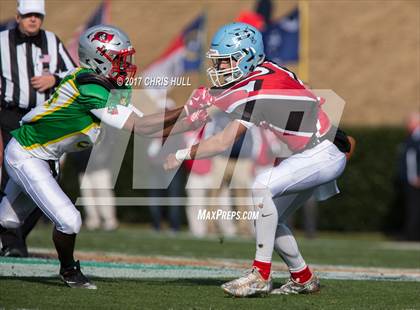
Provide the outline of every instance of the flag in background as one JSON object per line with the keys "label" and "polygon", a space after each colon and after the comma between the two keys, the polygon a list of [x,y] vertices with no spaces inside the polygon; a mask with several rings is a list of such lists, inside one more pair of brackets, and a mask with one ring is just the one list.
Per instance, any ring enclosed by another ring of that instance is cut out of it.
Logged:
{"label": "flag in background", "polygon": [[187,72],[195,71],[199,71],[202,65],[203,41],[205,22],[205,15],[201,14],[192,22],[171,42],[167,48],[159,57],[143,70],[142,75],[146,77],[175,77],[180,76]]}
{"label": "flag in background", "polygon": [[0,31],[2,31],[15,28],[17,25],[16,20],[13,18],[14,19],[10,19],[5,21],[1,23],[0,24]]}
{"label": "flag in background", "polygon": [[309,77],[309,8],[308,1],[304,0],[300,0],[297,7],[285,16],[277,20],[272,20],[271,15],[273,7],[271,0],[257,0],[254,12],[242,11],[236,21],[247,23],[255,27],[260,30],[263,36],[265,51],[267,59],[271,60],[280,65],[298,62],[299,75],[302,80],[308,81]]}
{"label": "flag in background", "polygon": [[241,12],[236,20],[237,21],[249,24],[261,31],[263,38],[265,52],[267,59],[275,62],[280,65],[287,63],[299,61],[299,8],[295,9],[287,15],[275,21],[271,20],[272,5],[270,0],[259,0],[256,4],[256,8],[254,12],[248,11]]}
{"label": "flag in background", "polygon": [[[178,77],[188,72],[200,71],[203,63],[203,48],[206,17],[205,14],[201,14],[187,26],[183,30],[177,37],[173,39],[164,52],[154,61],[143,70],[141,74],[144,78],[152,79],[155,78],[169,78]],[[149,96],[155,103],[158,108],[169,108],[175,105],[172,99],[166,97],[166,90],[172,89],[171,85],[166,84],[159,86],[151,86],[145,87]]]}
{"label": "flag in background", "polygon": [[87,23],[78,27],[68,45],[68,49],[69,53],[74,61],[78,64],[79,63],[78,52],[78,44],[80,35],[87,29],[93,26],[100,24],[110,24],[110,0],[104,0],[94,12],[89,19]]}
{"label": "flag in background", "polygon": [[300,28],[299,15],[299,10],[296,8],[286,16],[267,25],[262,33],[264,42],[265,51],[267,58],[279,64],[282,64],[299,61],[299,32]]}
{"label": "flag in background", "polygon": [[265,27],[266,23],[263,16],[257,12],[251,11],[241,11],[239,15],[235,20],[237,22],[245,23],[251,25],[260,31],[262,31]]}

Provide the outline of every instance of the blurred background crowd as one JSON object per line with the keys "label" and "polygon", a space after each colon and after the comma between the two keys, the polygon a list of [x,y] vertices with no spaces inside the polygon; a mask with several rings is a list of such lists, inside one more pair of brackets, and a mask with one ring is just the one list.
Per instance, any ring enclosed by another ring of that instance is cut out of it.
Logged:
{"label": "blurred background crowd", "polygon": [[[305,83],[316,89],[332,89],[346,102],[340,126],[357,139],[358,147],[339,183],[343,194],[322,204],[310,202],[296,215],[291,224],[304,230],[307,237],[316,237],[316,230],[341,231],[381,231],[406,240],[420,240],[420,3],[416,1],[275,1],[265,0],[227,1],[87,1],[69,2],[46,0],[43,28],[54,32],[63,42],[73,63],[77,65],[77,36],[88,27],[100,23],[112,23],[128,33],[137,52],[136,60],[140,76],[189,76],[191,84],[183,87],[165,87],[159,90],[147,89],[151,104],[143,106],[147,113],[182,105],[194,88],[207,83],[205,75],[206,63],[203,57],[212,34],[220,25],[237,20],[250,23],[262,31],[268,57],[296,72]],[[174,177],[164,172],[160,165],[166,155],[162,139],[140,140],[150,172],[140,171],[148,178],[150,189],[132,189],[133,174],[138,173],[133,165],[133,137],[130,142],[114,190],[108,162],[113,159],[104,154],[96,168],[88,174],[84,173],[90,152],[69,155],[62,162],[62,175],[60,181],[68,194],[75,200],[80,196],[88,197],[89,201],[82,206],[86,229],[115,230],[120,223],[140,223],[151,226],[157,232],[168,231],[172,234],[187,229],[198,238],[216,234],[228,237],[253,235],[253,221],[199,221],[197,217],[199,209],[248,210],[253,209],[240,200],[249,196],[249,189],[256,171],[272,166],[278,146],[273,136],[255,129],[247,137],[237,142],[230,152],[213,158],[186,162]],[[0,30],[15,28],[16,1],[2,0],[0,4]],[[224,115],[214,111],[211,122],[199,132],[199,140],[222,130],[227,122]],[[138,197],[149,197],[149,206],[117,206],[118,197]],[[197,136],[188,133],[170,141],[179,149],[195,142]],[[162,205],[158,197],[189,197],[188,206],[168,203]],[[206,198],[220,199],[220,204],[202,207]],[[89,183],[102,186],[101,190],[89,190]],[[160,189],[154,184],[169,183],[168,189]],[[79,182],[83,179],[85,187],[79,191]],[[1,52],[7,47],[2,43]]]}

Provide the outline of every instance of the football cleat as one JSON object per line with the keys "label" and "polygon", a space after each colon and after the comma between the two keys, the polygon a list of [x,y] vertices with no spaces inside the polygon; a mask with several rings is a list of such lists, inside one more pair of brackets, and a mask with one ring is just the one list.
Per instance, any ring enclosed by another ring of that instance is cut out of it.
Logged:
{"label": "football cleat", "polygon": [[77,261],[71,267],[63,269],[62,267],[60,270],[60,276],[64,283],[71,288],[97,289],[97,286],[91,282],[90,281],[87,277],[82,274],[80,267],[80,263],[81,262]]}
{"label": "football cleat", "polygon": [[268,280],[264,280],[261,275],[257,268],[253,268],[252,270],[247,272],[244,276],[239,278],[223,284],[221,287],[227,294],[237,297],[244,297],[260,295],[268,294],[272,288],[272,283],[271,276]]}
{"label": "football cleat", "polygon": [[17,258],[28,257],[28,253],[26,248],[15,248],[5,247],[0,250],[0,256],[9,257],[15,257]]}
{"label": "football cleat", "polygon": [[318,278],[314,275],[312,278],[305,283],[301,283],[294,281],[291,277],[288,281],[288,282],[277,289],[272,289],[271,294],[289,295],[292,294],[309,294],[317,292],[321,291],[320,290],[320,283]]}

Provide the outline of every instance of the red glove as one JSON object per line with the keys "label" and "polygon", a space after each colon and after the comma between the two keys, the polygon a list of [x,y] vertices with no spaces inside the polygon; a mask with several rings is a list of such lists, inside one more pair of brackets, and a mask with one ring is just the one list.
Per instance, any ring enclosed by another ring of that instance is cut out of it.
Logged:
{"label": "red glove", "polygon": [[199,87],[199,88],[195,89],[187,103],[185,104],[184,108],[188,116],[196,111],[205,109],[209,107],[215,102],[215,98],[209,94],[209,89],[203,86]]}
{"label": "red glove", "polygon": [[206,123],[211,120],[209,115],[206,110],[199,110],[195,112],[186,117],[185,119],[187,123],[188,124],[192,127],[196,128],[200,127]]}
{"label": "red glove", "polygon": [[326,101],[326,99],[322,97],[317,97],[317,98],[319,105],[323,105]]}

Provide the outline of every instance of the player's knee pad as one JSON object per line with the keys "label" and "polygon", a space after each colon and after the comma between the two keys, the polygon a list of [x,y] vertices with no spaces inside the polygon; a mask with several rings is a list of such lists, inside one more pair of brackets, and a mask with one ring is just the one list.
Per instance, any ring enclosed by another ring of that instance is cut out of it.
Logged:
{"label": "player's knee pad", "polygon": [[80,212],[74,208],[75,209],[70,212],[62,212],[61,216],[62,218],[59,223],[55,223],[56,225],[56,229],[61,232],[67,234],[75,234],[79,233],[82,223]]}

